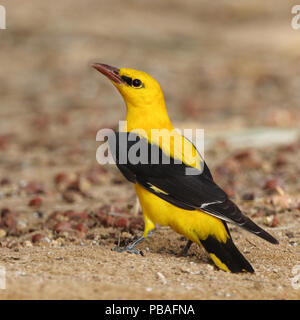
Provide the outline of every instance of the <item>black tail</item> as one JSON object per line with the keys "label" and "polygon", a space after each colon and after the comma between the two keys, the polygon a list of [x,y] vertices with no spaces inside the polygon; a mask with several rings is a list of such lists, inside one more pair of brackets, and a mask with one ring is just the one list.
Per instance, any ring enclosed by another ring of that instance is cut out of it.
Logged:
{"label": "black tail", "polygon": [[249,218],[244,215],[236,205],[231,200],[227,199],[227,200],[221,203],[217,203],[208,206],[203,210],[214,215],[223,220],[225,220],[235,224],[239,226],[269,242],[274,244],[278,244],[278,240],[271,235],[256,224]]}
{"label": "black tail", "polygon": [[228,231],[229,237],[225,243],[219,241],[213,236],[209,236],[204,240],[199,239],[201,243],[208,253],[216,265],[221,269],[225,271],[230,271],[234,273],[245,272],[249,272],[254,273],[254,270],[251,265],[235,246],[229,233],[229,231],[225,223],[224,223]]}

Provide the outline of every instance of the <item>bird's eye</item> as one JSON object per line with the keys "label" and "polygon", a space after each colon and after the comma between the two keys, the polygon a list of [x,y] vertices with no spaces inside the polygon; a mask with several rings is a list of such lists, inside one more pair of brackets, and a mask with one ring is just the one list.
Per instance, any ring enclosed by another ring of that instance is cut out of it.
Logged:
{"label": "bird's eye", "polygon": [[135,79],[132,81],[132,85],[135,87],[141,87],[142,85],[142,84],[141,80],[137,79]]}

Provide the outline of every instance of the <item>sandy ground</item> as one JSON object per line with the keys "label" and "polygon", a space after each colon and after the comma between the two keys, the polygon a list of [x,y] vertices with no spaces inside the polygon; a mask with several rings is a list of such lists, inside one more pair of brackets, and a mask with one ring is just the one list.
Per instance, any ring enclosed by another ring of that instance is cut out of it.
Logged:
{"label": "sandy ground", "polygon": [[[245,148],[225,140],[223,133],[236,136],[246,129],[298,129],[300,119],[299,32],[290,28],[290,6],[280,1],[245,1],[239,4],[234,1],[220,1],[217,6],[208,1],[152,1],[146,5],[140,1],[91,1],[62,0],[49,3],[39,0],[29,0],[23,5],[3,0],[7,13],[7,30],[0,30],[0,243],[0,266],[6,269],[6,289],[0,289],[0,299],[300,299],[293,267],[300,265],[300,162],[300,142],[296,138],[279,144],[273,135],[260,147]],[[216,270],[204,251],[194,244],[186,258],[179,255],[186,241],[170,229],[160,228],[140,246],[145,257],[110,251],[117,244],[125,245],[142,233],[143,223],[141,212],[134,216],[135,200],[134,189],[113,166],[100,167],[95,158],[98,143],[95,139],[97,130],[105,127],[116,128],[125,113],[123,102],[109,82],[89,67],[92,61],[143,69],[158,79],[164,90],[170,115],[176,125],[183,128],[205,128],[205,135],[219,137],[205,152],[206,160],[217,181],[238,204],[244,212],[276,237],[281,244],[275,246],[231,225],[233,240],[255,269],[255,274],[229,274]]]}
{"label": "sandy ground", "polygon": [[180,257],[177,253],[183,243],[178,236],[168,230],[160,230],[153,240],[147,240],[141,247],[145,253],[144,257],[126,254],[122,257],[117,253],[110,251],[111,245],[73,245],[69,244],[63,247],[45,247],[21,248],[17,250],[1,249],[1,263],[7,267],[7,289],[1,292],[1,298],[8,299],[113,299],[299,299],[299,292],[292,288],[292,277],[291,270],[295,263],[297,248],[291,246],[284,236],[279,237],[280,231],[275,232],[281,243],[277,248],[255,239],[234,232],[234,239],[238,238],[237,243],[256,270],[255,275],[239,274],[229,274],[216,270],[208,261],[205,253],[194,247],[188,257]]}

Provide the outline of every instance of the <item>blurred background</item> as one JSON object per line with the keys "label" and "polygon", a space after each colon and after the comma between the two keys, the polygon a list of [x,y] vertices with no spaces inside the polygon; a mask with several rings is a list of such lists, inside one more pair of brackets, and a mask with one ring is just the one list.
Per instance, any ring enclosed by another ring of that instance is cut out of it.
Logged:
{"label": "blurred background", "polygon": [[[125,67],[143,70],[157,79],[163,88],[170,116],[176,127],[189,128],[204,128],[207,145],[206,159],[218,181],[231,197],[245,201],[265,197],[265,201],[249,206],[243,202],[245,210],[271,228],[297,220],[300,189],[299,141],[300,101],[300,30],[293,30],[291,9],[298,1],[266,0],[246,0],[242,1],[176,0],[113,0],[58,0],[49,1],[35,0],[0,0],[6,9],[7,30],[0,31],[0,192],[2,216],[0,223],[0,239],[2,246],[30,244],[44,237],[56,242],[59,233],[72,230],[80,233],[79,241],[75,236],[72,243],[97,240],[103,225],[130,229],[127,220],[119,223],[105,218],[113,210],[109,207],[113,204],[115,215],[130,211],[135,201],[133,189],[114,168],[101,168],[96,161],[96,132],[103,127],[115,128],[125,116],[125,105],[119,94],[108,80],[91,68],[91,62],[101,62],[117,67]],[[57,225],[55,211],[74,210],[89,212],[100,209],[102,216],[99,230],[94,228],[98,218],[93,216],[79,226],[67,215],[68,225]],[[115,241],[116,234],[105,237],[109,243]],[[286,216],[279,215],[286,210],[293,211]],[[61,241],[69,241],[68,236],[60,236]],[[41,238],[32,238],[38,230]],[[3,221],[7,214],[11,220]]]}
{"label": "blurred background", "polygon": [[[173,1],[117,0],[113,2],[88,0],[84,1],[67,0],[47,2],[39,0],[29,0],[24,3],[1,0],[7,11],[7,29],[0,32],[0,95],[0,145],[3,149],[0,170],[6,170],[5,165],[18,168],[21,175],[32,175],[32,170],[40,170],[40,175],[49,174],[42,164],[37,164],[39,157],[58,165],[69,166],[71,161],[74,165],[95,164],[96,132],[103,127],[117,127],[118,121],[125,118],[125,105],[119,94],[107,79],[91,68],[91,62],[100,62],[119,67],[128,67],[142,70],[150,74],[159,81],[164,91],[170,116],[175,125],[179,127],[205,129],[206,149],[214,147],[215,141],[224,140],[235,147],[260,146],[291,143],[297,139],[299,125],[300,73],[300,32],[291,28],[293,1],[236,1],[222,0],[215,3],[203,0]],[[268,128],[285,129],[284,131],[268,130]]]}
{"label": "blurred background", "polygon": [[118,0],[113,2],[68,0],[47,2],[39,0],[29,0],[24,3],[1,0],[7,11],[7,29],[0,34],[1,116],[20,117],[25,121],[38,114],[63,115],[69,118],[71,123],[81,122],[77,134],[87,126],[98,126],[109,122],[113,123],[124,116],[121,99],[108,82],[90,68],[90,62],[99,61],[119,67],[129,67],[143,70],[154,76],[161,84],[165,93],[171,117],[177,121],[193,120],[201,125],[216,121],[229,122],[231,126],[297,126],[299,121],[300,74],[299,69],[299,32],[291,28],[293,1],[234,1],[222,0],[215,3],[203,0],[172,1]]}

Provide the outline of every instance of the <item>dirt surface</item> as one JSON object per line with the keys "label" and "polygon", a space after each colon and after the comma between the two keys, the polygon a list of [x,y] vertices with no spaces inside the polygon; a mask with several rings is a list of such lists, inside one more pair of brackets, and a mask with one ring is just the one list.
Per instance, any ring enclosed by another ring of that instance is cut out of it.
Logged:
{"label": "dirt surface", "polygon": [[0,299],[300,299],[300,293],[292,271],[300,262],[300,139],[278,145],[274,138],[260,147],[241,148],[219,137],[205,152],[206,160],[217,182],[247,215],[277,238],[281,244],[274,246],[236,227],[230,226],[234,242],[256,270],[255,274],[228,274],[215,268],[204,251],[193,244],[186,258],[179,255],[186,241],[168,228],[160,228],[139,247],[145,256],[115,253],[110,249],[118,244],[125,245],[140,235],[143,229],[142,214],[136,212],[136,199],[133,188],[113,166],[100,166],[95,159],[98,143],[95,139],[97,131],[102,128],[116,128],[125,114],[124,104],[111,84],[89,66],[94,61],[144,70],[158,79],[164,90],[170,115],[176,126],[183,128],[204,128],[207,136],[225,132],[237,136],[243,129],[270,128],[291,130],[299,128],[300,56],[299,32],[290,27],[292,3],[280,1],[218,1],[217,5],[209,1],[151,1],[146,5],[144,1],[85,1],[63,0],[47,3],[41,0],[29,0],[22,4],[3,0],[7,13],[7,30],[0,30],[0,250],[0,266],[6,269],[6,289],[0,289]]}

